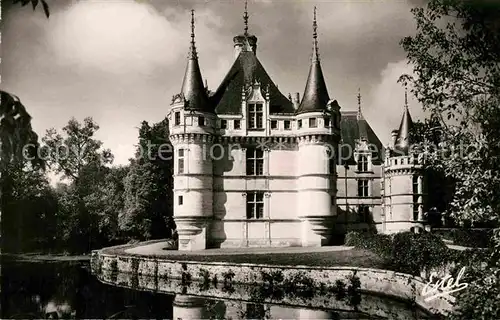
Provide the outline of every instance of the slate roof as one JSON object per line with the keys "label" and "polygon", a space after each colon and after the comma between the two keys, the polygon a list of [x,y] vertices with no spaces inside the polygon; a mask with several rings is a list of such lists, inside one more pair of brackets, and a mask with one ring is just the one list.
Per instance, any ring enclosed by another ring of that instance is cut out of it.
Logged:
{"label": "slate roof", "polygon": [[[355,164],[354,157],[354,150],[356,146],[356,140],[360,139],[360,136],[366,135],[367,140],[369,145],[373,145],[372,162],[373,164],[378,165],[382,163],[384,152],[383,145],[367,121],[362,118],[358,120],[357,112],[349,111],[341,112],[341,140],[340,144],[346,146],[340,149],[342,159],[347,159],[349,157],[347,164]],[[349,152],[352,154],[349,156]],[[345,164],[346,162],[340,164]]]}
{"label": "slate roof", "polygon": [[296,112],[298,114],[309,112],[322,111],[326,111],[327,104],[330,99],[327,90],[320,62],[318,59],[312,61],[304,93],[303,98]]}
{"label": "slate roof", "polygon": [[190,110],[194,110],[213,113],[214,112],[209,101],[208,95],[203,83],[199,65],[196,55],[188,57],[188,62],[186,68],[184,77],[181,89],[181,93],[186,101],[185,104],[185,109]]}
{"label": "slate roof", "polygon": [[257,81],[261,83],[261,88],[266,89],[269,84],[270,96],[270,113],[273,114],[281,113],[292,114],[295,112],[292,102],[281,93],[271,79],[258,59],[252,51],[242,51],[234,63],[218,88],[210,98],[212,104],[216,106],[215,111],[218,114],[241,114],[241,102],[243,85],[250,85]]}
{"label": "slate roof", "polygon": [[405,106],[403,116],[399,127],[398,134],[396,140],[395,149],[399,151],[405,155],[408,155],[409,149],[411,144],[410,137],[410,132],[413,125],[413,121],[412,120],[407,106]]}

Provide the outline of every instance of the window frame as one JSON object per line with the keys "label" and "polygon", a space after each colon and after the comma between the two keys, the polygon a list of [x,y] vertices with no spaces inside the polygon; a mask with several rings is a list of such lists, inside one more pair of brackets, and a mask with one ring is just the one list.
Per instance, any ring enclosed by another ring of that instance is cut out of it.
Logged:
{"label": "window frame", "polygon": [[206,120],[204,116],[198,116],[198,124],[201,128],[202,127],[206,126]]}
{"label": "window frame", "polygon": [[291,122],[290,120],[284,120],[284,130],[290,130],[292,129]]}
{"label": "window frame", "polygon": [[369,183],[368,185],[369,180],[367,179],[360,179],[356,180],[358,181],[358,197],[369,197]]}
{"label": "window frame", "polygon": [[357,167],[358,172],[367,172],[369,171],[368,160],[368,156],[365,154],[361,154],[358,156]]}
{"label": "window frame", "polygon": [[258,220],[264,218],[264,192],[260,191],[251,191],[246,193],[246,218],[249,220]]}
{"label": "window frame", "polygon": [[182,174],[184,173],[185,165],[185,149],[181,148],[182,149],[178,149],[177,158],[177,174]]}
{"label": "window frame", "polygon": [[[264,149],[255,147],[251,147],[246,149],[246,176],[264,176]],[[253,164],[250,167],[249,164]]]}
{"label": "window frame", "polygon": [[274,130],[278,129],[278,120],[271,120],[270,123],[271,121],[270,126],[270,128]]}
{"label": "window frame", "polygon": [[311,117],[308,122],[309,128],[316,128],[318,127],[318,123],[317,118],[313,117]]}
{"label": "window frame", "polygon": [[174,111],[174,126],[178,126],[181,125],[181,116],[180,111],[176,111],[175,113]]}
{"label": "window frame", "polygon": [[260,130],[264,129],[264,107],[263,103],[249,103],[247,106],[247,115],[248,129],[251,130]]}
{"label": "window frame", "polygon": [[228,124],[226,119],[221,119],[220,126],[221,129],[227,129],[227,126]]}

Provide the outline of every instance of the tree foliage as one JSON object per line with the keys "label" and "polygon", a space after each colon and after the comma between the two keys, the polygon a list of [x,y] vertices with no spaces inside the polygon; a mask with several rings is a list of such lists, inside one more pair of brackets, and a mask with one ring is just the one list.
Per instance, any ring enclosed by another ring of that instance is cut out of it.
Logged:
{"label": "tree foliage", "polygon": [[[426,109],[441,119],[442,128],[438,146],[425,147],[425,154],[432,168],[444,173],[454,184],[455,189],[449,209],[450,214],[460,222],[489,222],[497,227],[500,219],[500,137],[500,43],[500,6],[497,2],[487,1],[431,0],[426,6],[412,9],[417,25],[417,35],[404,38],[401,43],[413,68],[414,76],[403,75],[401,81],[412,81],[413,93]],[[459,293],[453,314],[448,317],[452,319],[497,319],[500,315],[498,300],[500,277],[500,232],[496,229],[496,241],[486,258],[471,257],[466,274],[469,287]]]}
{"label": "tree foliage", "polygon": [[60,203],[59,218],[64,224],[65,233],[60,236],[69,243],[71,248],[77,251],[87,251],[97,246],[101,241],[103,228],[101,224],[103,211],[109,213],[108,209],[102,203],[106,191],[104,188],[108,187],[106,179],[111,169],[106,166],[114,159],[109,149],[102,149],[102,142],[93,137],[100,127],[90,118],[85,118],[82,124],[73,118],[68,123],[62,130],[63,134],[59,133],[54,129],[48,129],[46,136],[41,140],[44,142],[43,155],[49,166],[55,173],[60,174],[70,182],[69,187],[64,189],[60,196]]}
{"label": "tree foliage", "polygon": [[[20,181],[18,177],[27,164],[34,170],[43,169],[44,165],[39,156],[39,149],[38,136],[33,130],[31,124],[31,117],[26,110],[19,98],[4,91],[0,91],[0,214],[2,214],[2,226],[3,232],[2,237],[4,250],[18,250],[20,232],[17,229],[21,217],[15,215],[15,208],[18,200],[15,196],[16,191],[15,187]],[[30,164],[25,160],[31,159]]]}
{"label": "tree foliage", "polygon": [[402,78],[413,83],[413,92],[426,109],[442,119],[441,142],[437,148],[427,148],[427,156],[432,166],[442,171],[456,182],[456,190],[450,209],[451,214],[460,221],[487,221],[498,222],[500,217],[500,134],[498,130],[500,120],[500,7],[493,2],[483,1],[433,0],[424,8],[416,8],[412,10],[417,23],[417,35],[402,39],[402,45],[407,53],[409,61],[414,67],[415,78],[407,75]]}
{"label": "tree foliage", "polygon": [[139,142],[137,146],[135,158],[131,160],[130,170],[125,180],[125,208],[120,219],[120,228],[123,232],[131,237],[143,239],[168,237],[171,225],[167,226],[165,221],[170,221],[168,218],[173,216],[173,190],[173,180],[172,176],[173,160],[172,146],[169,140],[168,121],[166,119],[151,126],[145,120],[139,130]]}

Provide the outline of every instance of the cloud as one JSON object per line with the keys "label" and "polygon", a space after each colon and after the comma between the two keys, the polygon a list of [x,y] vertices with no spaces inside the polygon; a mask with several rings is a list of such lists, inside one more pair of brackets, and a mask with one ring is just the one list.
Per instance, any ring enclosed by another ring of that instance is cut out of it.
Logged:
{"label": "cloud", "polygon": [[82,1],[74,4],[64,11],[53,16],[49,24],[50,28],[46,35],[59,63],[84,68],[88,67],[104,70],[118,74],[129,73],[134,70],[150,71],[159,65],[170,65],[178,59],[184,50],[185,39],[177,26],[173,24],[148,6],[137,2],[107,1]]}
{"label": "cloud", "polygon": [[[387,64],[386,68],[380,74],[380,78],[370,91],[368,98],[363,104],[363,113],[384,145],[388,143],[391,131],[398,128],[402,117],[404,104],[404,97],[405,91],[403,85],[396,82],[402,74],[412,74],[412,66],[408,64],[406,60],[402,60],[397,62]],[[410,92],[410,88],[408,88],[408,102],[409,110],[413,120],[423,119],[425,115],[422,109]]]}

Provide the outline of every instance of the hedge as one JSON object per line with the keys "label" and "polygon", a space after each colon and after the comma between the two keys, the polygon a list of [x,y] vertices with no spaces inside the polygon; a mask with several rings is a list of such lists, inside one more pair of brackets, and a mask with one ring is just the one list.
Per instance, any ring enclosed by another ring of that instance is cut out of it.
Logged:
{"label": "hedge", "polygon": [[426,232],[417,234],[412,232],[405,232],[396,234],[392,236],[380,234],[368,233],[349,232],[346,236],[346,245],[371,251],[386,259],[387,267],[392,270],[420,276],[421,271],[428,270],[444,264],[445,262],[454,260],[455,253],[450,250],[438,236]]}

